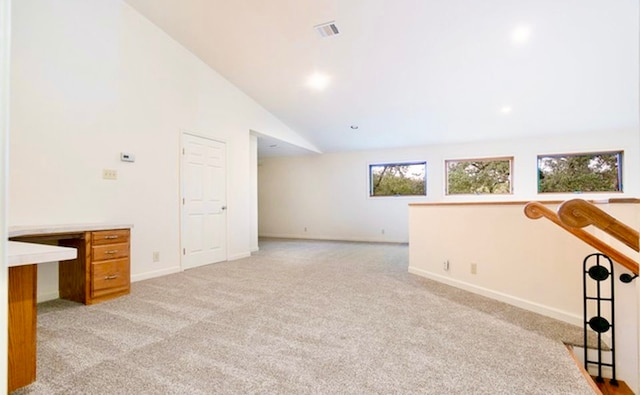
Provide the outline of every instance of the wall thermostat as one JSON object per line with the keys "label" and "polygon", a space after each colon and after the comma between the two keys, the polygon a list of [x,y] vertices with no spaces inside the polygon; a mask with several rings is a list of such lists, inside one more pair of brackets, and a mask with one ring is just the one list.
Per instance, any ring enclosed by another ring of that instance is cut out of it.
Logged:
{"label": "wall thermostat", "polygon": [[135,156],[132,154],[123,152],[120,156],[121,157],[121,161],[128,162],[135,162]]}

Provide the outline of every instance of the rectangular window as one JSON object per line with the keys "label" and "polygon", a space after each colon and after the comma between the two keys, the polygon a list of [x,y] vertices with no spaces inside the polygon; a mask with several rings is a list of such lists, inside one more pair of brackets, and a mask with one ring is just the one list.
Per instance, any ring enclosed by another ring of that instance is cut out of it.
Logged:
{"label": "rectangular window", "polygon": [[479,159],[445,160],[446,178],[447,182],[446,187],[446,195],[472,194],[512,194],[512,180],[511,178],[513,157],[504,157],[502,158]]}
{"label": "rectangular window", "polygon": [[622,159],[623,151],[605,152],[553,155],[538,155],[538,193],[567,192],[575,193],[586,192],[622,192]]}
{"label": "rectangular window", "polygon": [[408,163],[395,163],[375,164],[369,165],[369,196],[373,197],[380,196],[426,196],[426,162],[410,162]]}

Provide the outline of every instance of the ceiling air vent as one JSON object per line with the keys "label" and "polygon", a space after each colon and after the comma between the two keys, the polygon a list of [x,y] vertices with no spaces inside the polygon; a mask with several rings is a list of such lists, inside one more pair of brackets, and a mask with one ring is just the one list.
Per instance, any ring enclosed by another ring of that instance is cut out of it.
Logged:
{"label": "ceiling air vent", "polygon": [[338,35],[340,33],[336,25],[335,26],[335,21],[325,23],[321,24],[314,27],[317,32],[322,36],[320,37],[326,37]]}

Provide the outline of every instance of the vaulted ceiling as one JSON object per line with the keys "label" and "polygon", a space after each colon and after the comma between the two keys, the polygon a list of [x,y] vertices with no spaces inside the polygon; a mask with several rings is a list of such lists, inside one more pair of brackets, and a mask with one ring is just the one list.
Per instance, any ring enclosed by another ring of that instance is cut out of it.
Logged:
{"label": "vaulted ceiling", "polygon": [[[639,127],[639,0],[214,0],[124,0],[322,151],[328,152],[482,140]],[[333,20],[340,34],[323,38],[313,27]],[[326,87],[317,90],[309,86],[309,77],[316,72],[325,77]],[[264,140],[260,149],[264,155],[273,141]]]}

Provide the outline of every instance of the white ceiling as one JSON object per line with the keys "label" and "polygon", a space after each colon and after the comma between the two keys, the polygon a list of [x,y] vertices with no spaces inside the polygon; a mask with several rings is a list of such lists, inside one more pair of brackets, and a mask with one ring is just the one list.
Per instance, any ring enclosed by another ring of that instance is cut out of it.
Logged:
{"label": "white ceiling", "polygon": [[[526,136],[534,134],[571,133],[639,127],[639,0],[223,0],[124,0],[324,152],[369,149]],[[306,80],[315,70],[330,75],[330,85],[323,91],[314,91],[306,86]],[[342,34],[324,39],[312,27],[333,20]],[[520,25],[530,28],[530,40],[518,46],[512,42],[512,32]],[[263,142],[259,149],[264,157],[271,142]],[[511,113],[501,113],[503,106],[511,106]],[[359,125],[357,132],[349,127]]]}

